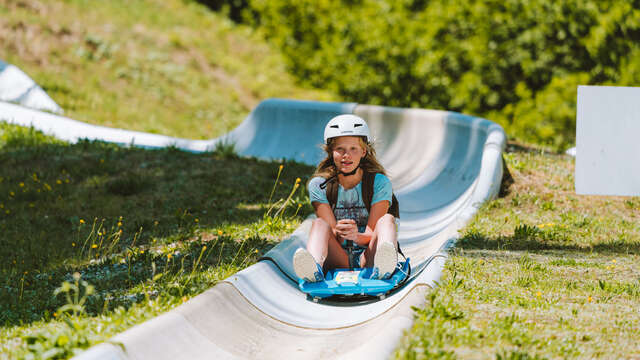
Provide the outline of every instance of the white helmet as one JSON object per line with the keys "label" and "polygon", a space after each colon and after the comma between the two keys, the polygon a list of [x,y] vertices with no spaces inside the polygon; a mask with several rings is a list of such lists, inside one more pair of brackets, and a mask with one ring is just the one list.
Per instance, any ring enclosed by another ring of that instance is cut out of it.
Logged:
{"label": "white helmet", "polygon": [[328,139],[343,136],[362,136],[366,137],[366,141],[370,142],[370,133],[369,128],[365,120],[353,114],[342,114],[331,119],[327,124],[324,131],[324,143],[327,144]]}

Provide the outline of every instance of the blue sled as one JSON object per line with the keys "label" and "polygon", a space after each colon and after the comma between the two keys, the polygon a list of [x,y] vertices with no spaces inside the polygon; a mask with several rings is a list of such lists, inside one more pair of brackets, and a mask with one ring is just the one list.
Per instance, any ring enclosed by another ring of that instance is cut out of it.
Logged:
{"label": "blue sled", "polygon": [[404,261],[400,261],[395,271],[389,279],[370,279],[374,268],[337,269],[327,271],[325,275],[325,281],[315,282],[308,282],[301,279],[298,281],[300,290],[306,293],[315,301],[333,296],[350,296],[357,295],[378,297],[384,299],[386,294],[402,283],[409,276],[409,258]]}

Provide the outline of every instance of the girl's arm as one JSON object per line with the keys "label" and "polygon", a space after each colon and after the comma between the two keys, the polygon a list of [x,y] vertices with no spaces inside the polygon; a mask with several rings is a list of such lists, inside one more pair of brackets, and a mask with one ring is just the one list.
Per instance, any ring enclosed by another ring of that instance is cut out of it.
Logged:
{"label": "girl's arm", "polygon": [[360,245],[367,245],[370,241],[374,230],[377,223],[379,219],[387,213],[390,205],[390,202],[386,200],[383,200],[376,203],[371,206],[370,213],[366,229],[364,233],[359,233],[357,238],[356,243]]}
{"label": "girl's arm", "polygon": [[315,211],[317,217],[322,219],[327,222],[331,228],[334,235],[337,239],[336,231],[335,226],[336,228],[336,220],[330,205],[325,203],[322,203],[314,201],[311,205],[314,207]]}

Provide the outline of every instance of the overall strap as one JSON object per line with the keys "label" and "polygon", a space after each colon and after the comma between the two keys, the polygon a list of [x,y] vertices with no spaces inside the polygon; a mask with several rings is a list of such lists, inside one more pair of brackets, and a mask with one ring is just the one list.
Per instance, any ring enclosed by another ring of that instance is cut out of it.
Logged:
{"label": "overall strap", "polygon": [[[366,171],[363,175],[362,184],[362,191],[363,201],[368,212],[370,212],[371,206],[371,202],[373,197],[374,189],[374,184],[376,173],[366,173]],[[399,204],[397,199],[392,192],[392,200],[389,208],[388,213],[392,215],[396,218],[399,218]]]}
{"label": "overall strap", "polygon": [[371,202],[373,197],[374,187],[375,173],[364,172],[362,179],[362,187],[361,185],[362,193],[362,199],[367,210],[370,214]]}
{"label": "overall strap", "polygon": [[324,183],[326,187],[326,195],[332,210],[335,210],[338,198],[338,191],[339,185],[337,177],[330,179]]}

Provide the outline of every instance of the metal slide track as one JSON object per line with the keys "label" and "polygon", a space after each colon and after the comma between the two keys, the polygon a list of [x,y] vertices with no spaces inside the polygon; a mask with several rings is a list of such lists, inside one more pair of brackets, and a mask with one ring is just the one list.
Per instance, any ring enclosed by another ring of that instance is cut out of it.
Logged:
{"label": "metal slide track", "polygon": [[212,150],[219,141],[233,142],[241,155],[270,159],[290,159],[315,165],[323,155],[320,146],[325,123],[333,116],[344,113],[354,113],[366,119],[373,133],[379,158],[388,171],[401,206],[399,240],[414,269],[411,280],[402,288],[382,300],[357,303],[313,302],[298,290],[292,266],[292,255],[296,248],[305,244],[312,218],[307,219],[293,234],[271,250],[258,263],[239,272],[173,310],[132,328],[88,350],[75,359],[246,359],[319,358],[370,359],[387,358],[395,348],[402,334],[413,322],[413,306],[421,306],[425,300],[425,294],[439,279],[446,256],[442,251],[457,238],[457,232],[470,218],[481,204],[498,193],[502,176],[502,154],[506,139],[502,127],[487,120],[452,112],[418,109],[406,109],[354,104],[271,99],[261,102],[238,128],[219,138],[206,141],[194,141],[96,126],[0,102],[0,120],[36,128],[62,139],[74,142],[83,138],[154,148],[172,145],[193,152]]}

